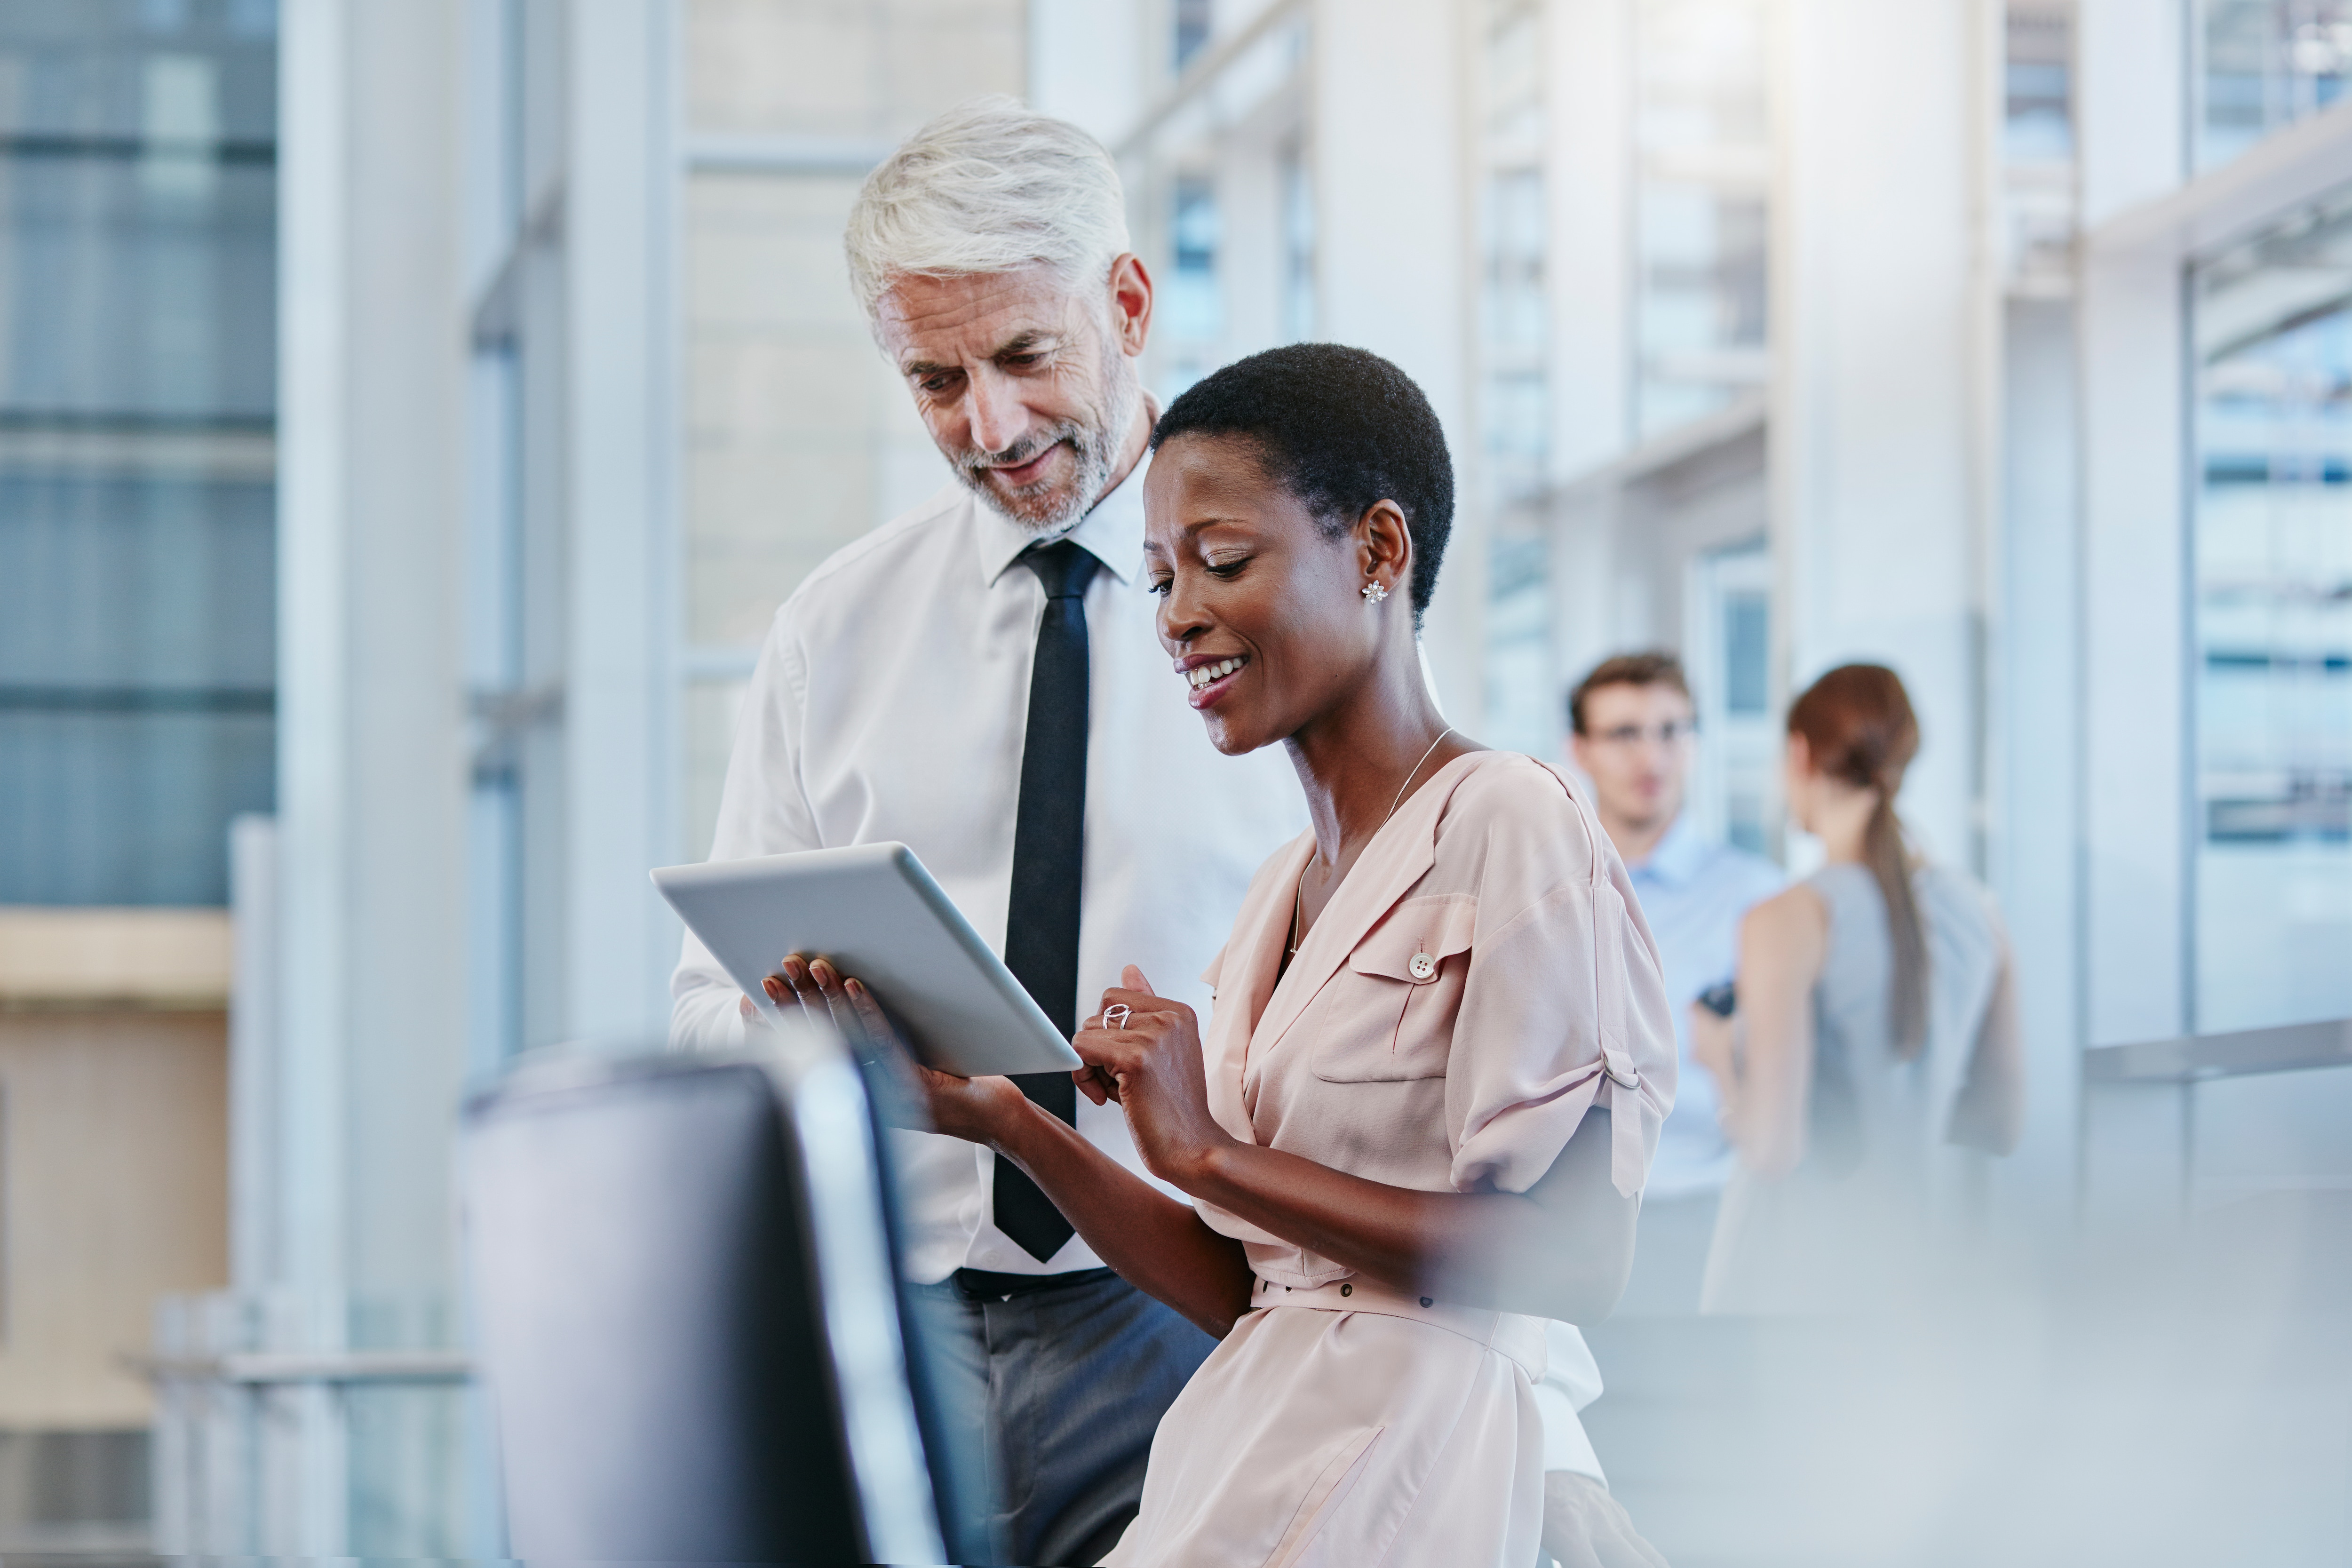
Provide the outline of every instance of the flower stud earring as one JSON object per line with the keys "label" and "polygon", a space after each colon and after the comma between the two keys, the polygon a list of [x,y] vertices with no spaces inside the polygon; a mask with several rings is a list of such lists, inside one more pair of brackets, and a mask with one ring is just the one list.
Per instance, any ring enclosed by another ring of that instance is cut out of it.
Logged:
{"label": "flower stud earring", "polygon": [[1362,595],[1369,605],[1377,605],[1389,596],[1390,590],[1383,584],[1376,581],[1367,584],[1361,590]]}

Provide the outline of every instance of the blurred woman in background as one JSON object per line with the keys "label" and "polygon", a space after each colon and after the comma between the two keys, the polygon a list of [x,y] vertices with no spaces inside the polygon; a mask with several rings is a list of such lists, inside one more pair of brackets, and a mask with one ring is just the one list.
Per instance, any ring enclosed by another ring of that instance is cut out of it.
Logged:
{"label": "blurred woman in background", "polygon": [[1920,734],[1900,678],[1879,665],[1849,665],[1827,672],[1793,704],[1788,718],[1786,786],[1792,820],[1823,843],[1827,864],[1745,916],[1732,1013],[1694,1005],[1694,1051],[1720,1082],[1723,1125],[1740,1159],[1723,1202],[1703,1282],[1702,1310],[1716,1312],[1835,1310],[1891,1305],[1920,1290],[1964,1161],[1959,1146],[2006,1154],[2015,1144],[2022,1120],[2022,1075],[2011,953],[1989,891],[1961,872],[1913,857],[1905,842],[1895,803]]}

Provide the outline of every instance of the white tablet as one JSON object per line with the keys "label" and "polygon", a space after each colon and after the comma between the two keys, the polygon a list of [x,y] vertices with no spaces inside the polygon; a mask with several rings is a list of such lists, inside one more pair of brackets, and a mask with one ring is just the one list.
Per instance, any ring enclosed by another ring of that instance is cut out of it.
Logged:
{"label": "white tablet", "polygon": [[1013,973],[971,927],[909,848],[897,842],[658,868],[650,873],[656,888],[746,994],[772,1017],[778,1013],[762,985],[790,953],[824,958],[869,988],[921,1062],[961,1077],[1076,1069],[1082,1061]]}

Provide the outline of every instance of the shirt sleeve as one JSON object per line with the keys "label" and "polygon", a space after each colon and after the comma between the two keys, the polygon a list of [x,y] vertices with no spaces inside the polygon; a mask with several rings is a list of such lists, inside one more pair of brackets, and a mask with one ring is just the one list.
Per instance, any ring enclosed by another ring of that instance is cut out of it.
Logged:
{"label": "shirt sleeve", "polygon": [[[805,672],[790,602],[778,614],[747,687],[724,782],[710,858],[715,861],[812,849],[824,847],[802,783],[800,748],[805,709]],[[669,1039],[673,1049],[720,1048],[741,1044],[744,1035],[738,986],[689,929],[683,937],[681,957],[671,981],[673,1005]]]}
{"label": "shirt sleeve", "polygon": [[1449,1056],[1446,1099],[1455,1188],[1526,1192],[1547,1173],[1590,1108],[1597,1104],[1612,1112],[1612,1183],[1627,1197],[1641,1191],[1675,1089],[1675,1039],[1659,956],[1622,865],[1589,809],[1570,795],[1564,811],[1546,812],[1542,822],[1505,823],[1494,832],[1479,895],[1479,921]]}

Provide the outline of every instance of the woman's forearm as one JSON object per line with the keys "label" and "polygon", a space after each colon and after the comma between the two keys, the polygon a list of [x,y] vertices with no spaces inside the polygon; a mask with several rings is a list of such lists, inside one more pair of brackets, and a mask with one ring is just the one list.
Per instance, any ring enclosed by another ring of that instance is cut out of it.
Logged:
{"label": "woman's forearm", "polygon": [[1596,1111],[1538,1188],[1528,1194],[1435,1193],[1400,1188],[1347,1174],[1290,1153],[1242,1143],[1210,1152],[1182,1184],[1193,1194],[1291,1242],[1395,1289],[1439,1296],[1457,1305],[1491,1307],[1572,1321],[1594,1321],[1614,1305],[1631,1260],[1634,1201],[1619,1198],[1607,1181],[1607,1114]]}
{"label": "woman's forearm", "polygon": [[1212,1335],[1222,1338],[1249,1308],[1253,1277],[1240,1243],[1209,1229],[1190,1206],[1170,1198],[1103,1153],[1068,1124],[1033,1107],[1031,1115],[1015,1118],[994,1142],[1000,1157],[1010,1157],[1036,1182],[1106,1265]]}

